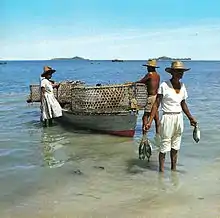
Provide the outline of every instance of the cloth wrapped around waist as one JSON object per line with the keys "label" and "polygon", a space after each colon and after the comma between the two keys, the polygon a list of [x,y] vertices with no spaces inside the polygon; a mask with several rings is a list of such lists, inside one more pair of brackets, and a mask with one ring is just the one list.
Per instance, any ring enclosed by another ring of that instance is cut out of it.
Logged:
{"label": "cloth wrapped around waist", "polygon": [[145,112],[146,112],[150,113],[154,103],[156,100],[157,95],[149,95],[147,98],[147,100],[145,108]]}

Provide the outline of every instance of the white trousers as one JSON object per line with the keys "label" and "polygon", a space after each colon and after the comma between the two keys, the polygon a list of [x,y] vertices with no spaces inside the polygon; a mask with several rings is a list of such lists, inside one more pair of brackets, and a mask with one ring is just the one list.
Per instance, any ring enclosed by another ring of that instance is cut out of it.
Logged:
{"label": "white trousers", "polygon": [[179,150],[180,148],[181,140],[184,127],[183,122],[183,117],[182,113],[177,113],[179,114],[164,114],[162,115],[160,131],[161,139],[160,152],[163,153],[169,152],[172,149]]}

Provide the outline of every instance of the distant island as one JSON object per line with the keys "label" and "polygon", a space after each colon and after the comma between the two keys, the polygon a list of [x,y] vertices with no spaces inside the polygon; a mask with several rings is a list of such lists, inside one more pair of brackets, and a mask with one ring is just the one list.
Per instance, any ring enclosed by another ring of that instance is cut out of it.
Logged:
{"label": "distant island", "polygon": [[154,58],[159,61],[160,60],[191,60],[191,58],[173,58],[165,56],[160,56],[162,57]]}
{"label": "distant island", "polygon": [[[191,58],[173,58],[165,56],[160,56],[162,57],[152,58],[155,59],[158,61],[168,61],[172,60],[170,61],[175,60],[191,60]],[[69,58],[53,58],[50,60],[84,60],[89,61],[89,59],[87,59],[77,56]],[[114,62],[124,62],[124,60],[120,59],[114,59],[110,61]]]}
{"label": "distant island", "polygon": [[77,56],[70,58],[54,58],[50,60],[88,60],[90,59],[85,59],[81,57]]}

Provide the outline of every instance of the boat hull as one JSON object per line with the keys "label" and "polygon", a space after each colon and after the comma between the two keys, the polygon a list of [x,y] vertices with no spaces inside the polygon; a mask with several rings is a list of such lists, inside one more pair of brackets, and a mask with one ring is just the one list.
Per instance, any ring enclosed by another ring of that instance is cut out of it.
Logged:
{"label": "boat hull", "polygon": [[137,120],[137,114],[132,112],[125,112],[106,114],[94,114],[76,113],[69,111],[63,110],[63,115],[58,121],[63,123],[64,124],[69,124],[74,129],[85,129],[94,131],[102,133],[110,134],[120,136],[129,137],[133,137],[135,133],[135,131]]}

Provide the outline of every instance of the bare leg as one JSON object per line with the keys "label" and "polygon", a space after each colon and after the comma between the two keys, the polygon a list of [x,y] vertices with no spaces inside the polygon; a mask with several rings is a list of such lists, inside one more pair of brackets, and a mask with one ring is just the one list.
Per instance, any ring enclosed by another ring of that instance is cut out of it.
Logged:
{"label": "bare leg", "polygon": [[52,119],[49,119],[48,122],[49,126],[52,126]]}
{"label": "bare leg", "polygon": [[165,156],[166,154],[165,153],[161,153],[160,151],[159,156],[159,172],[164,172],[164,170]]}
{"label": "bare leg", "polygon": [[47,127],[47,121],[46,118],[43,122],[42,120],[43,126],[43,127]]}
{"label": "bare leg", "polygon": [[[142,130],[144,126],[144,123],[148,122],[148,121],[150,114],[151,113],[145,112],[144,113],[144,114],[142,118]],[[144,135],[144,130],[143,133]]]}
{"label": "bare leg", "polygon": [[171,170],[176,171],[177,157],[177,155],[178,151],[174,149],[171,149],[170,157],[171,159]]}
{"label": "bare leg", "polygon": [[156,131],[156,134],[159,134],[160,123],[159,118],[159,112],[157,111],[154,118]]}

